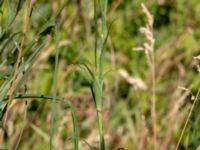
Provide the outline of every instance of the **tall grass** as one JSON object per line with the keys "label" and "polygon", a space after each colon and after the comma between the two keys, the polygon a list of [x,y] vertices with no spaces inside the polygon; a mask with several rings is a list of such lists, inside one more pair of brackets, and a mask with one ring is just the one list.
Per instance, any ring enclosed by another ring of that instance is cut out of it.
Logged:
{"label": "tall grass", "polygon": [[[27,31],[28,26],[29,22],[32,9],[34,2],[35,1],[30,1],[28,5],[26,16],[24,20],[24,24],[21,38],[20,46],[18,50],[17,60],[16,61],[15,68],[11,81],[11,83],[8,94],[9,95],[9,99],[7,104],[6,105],[7,108],[10,104],[12,99],[12,97],[14,92],[17,85],[17,77],[19,70],[20,65],[22,57],[22,53],[24,48],[25,40],[25,34]],[[7,118],[7,112],[4,120],[4,126],[5,126]],[[19,3],[21,3],[20,0]]]}
{"label": "tall grass", "polygon": [[148,41],[144,43],[143,47],[139,47],[133,50],[141,50],[145,52],[147,60],[150,70],[151,74],[152,88],[152,103],[151,112],[153,125],[153,136],[154,150],[158,149],[157,148],[157,140],[156,117],[156,98],[155,87],[156,89],[155,81],[156,83],[155,74],[155,69],[154,46],[155,40],[153,34],[153,26],[154,20],[153,16],[142,2],[141,6],[143,13],[146,15],[147,19],[147,23],[145,27],[141,27],[140,30],[141,33],[144,34],[147,40]]}
{"label": "tall grass", "polygon": [[[21,95],[17,96],[13,96],[12,99],[13,100],[26,100],[24,101],[34,99],[45,100],[49,100],[53,102],[57,101],[58,102],[62,102],[60,103],[65,104],[70,108],[72,119],[73,126],[74,138],[73,136],[74,142],[74,149],[76,150],[80,149],[78,147],[79,140],[78,135],[79,137],[78,132],[78,130],[77,117],[74,106],[73,105],[70,100],[66,100],[66,99],[62,97],[58,97],[58,95],[56,98],[51,96],[39,95]],[[9,98],[8,96],[6,97],[4,97],[3,102],[8,102]]]}
{"label": "tall grass", "polygon": [[[0,138],[0,148],[15,149],[20,149],[34,144],[33,149],[41,142],[46,149],[63,149],[66,145],[75,150],[86,149],[82,142],[92,149],[96,146],[99,150],[114,149],[122,149],[148,149],[161,150],[186,148],[191,149],[199,145],[199,136],[196,132],[199,128],[199,112],[197,107],[199,98],[198,77],[193,70],[186,72],[186,68],[190,68],[194,64],[189,62],[194,53],[198,53],[199,48],[198,43],[199,31],[194,28],[199,23],[173,14],[183,8],[183,3],[178,1],[174,3],[163,1],[156,5],[149,1],[139,7],[140,1],[127,1],[119,0],[111,1],[105,0],[83,1],[79,0],[75,1],[66,0],[47,2],[32,0],[0,0],[0,102],[0,125],[4,133]],[[130,50],[137,43],[143,42],[142,38],[137,31],[143,21],[143,13],[146,18],[146,24],[140,30],[146,40],[142,46],[134,49],[138,51],[144,51],[146,58],[139,54],[133,56]],[[106,68],[110,68],[110,64],[105,54],[108,48],[112,49],[112,57],[116,59],[113,69],[120,69],[114,72],[111,76],[107,76]],[[188,2],[190,11],[184,10],[186,16],[192,12],[192,19],[199,18],[195,14],[198,9],[197,2]],[[173,21],[181,21],[181,24],[177,24],[177,28],[184,24],[184,20],[189,20],[184,28],[175,30],[172,22],[166,23],[161,22],[171,15]],[[179,83],[185,85],[189,84],[197,93],[190,102],[191,91],[185,88],[183,93],[177,88]],[[80,72],[73,72],[76,63],[85,71],[89,86],[82,77]],[[42,139],[32,136],[26,142],[26,137],[30,135],[29,125],[35,131],[48,143],[43,143]],[[109,121],[103,121],[107,119],[107,99],[114,99],[111,104],[112,108],[109,112]],[[18,131],[5,138],[1,139],[10,130],[10,126]],[[116,25],[107,25],[112,16],[118,19]],[[70,109],[70,117],[64,115],[58,120],[60,114],[64,114],[65,108]],[[36,107],[33,113],[34,119],[29,120],[32,114],[28,107]],[[12,118],[21,118],[21,127],[16,123]],[[50,127],[48,135],[39,128]],[[45,102],[50,102],[50,109],[46,109]],[[153,17],[147,7],[156,12]],[[96,123],[97,127],[88,126],[91,122]],[[39,106],[34,106],[33,100],[37,100]],[[92,145],[96,136],[98,145]],[[86,56],[93,59],[84,62]],[[18,112],[17,106],[21,107],[23,103],[22,109]],[[61,119],[61,124],[57,130],[57,125]],[[94,102],[95,108],[91,105],[90,100]],[[81,121],[79,131],[78,117]],[[154,33],[158,36],[155,43]],[[69,72],[69,81],[65,79]],[[160,18],[160,23],[165,25],[162,26],[157,23]],[[123,80],[114,73],[119,73]],[[48,74],[48,78],[43,77],[44,74]],[[106,45],[109,36],[109,46]],[[195,50],[190,53],[189,48]],[[60,103],[62,110],[58,109]],[[37,125],[42,121],[41,127]],[[40,111],[45,113],[45,118]],[[141,79],[133,76],[141,76]],[[117,78],[117,84],[113,84]],[[182,5],[177,7],[176,3]],[[42,71],[40,75],[37,70]],[[16,125],[16,128],[9,124]],[[191,6],[195,6],[194,11]],[[194,59],[199,60],[199,56]],[[89,101],[79,101],[80,99]],[[69,143],[69,139],[74,140]],[[111,26],[113,27],[110,35]],[[191,142],[194,146],[190,147]],[[169,10],[173,12],[168,14]],[[148,84],[144,84],[145,80]]]}
{"label": "tall grass", "polygon": [[[193,103],[191,107],[185,122],[179,138],[178,141],[178,142],[175,149],[178,150],[181,142],[183,138],[184,134],[186,130],[187,124],[188,126],[189,121],[191,118],[193,112],[197,103],[199,96],[200,92],[200,88],[199,88],[196,95],[193,97]],[[192,59],[199,61],[200,61],[200,60],[199,56],[197,56]],[[199,64],[197,64],[197,68],[198,72],[200,72],[199,68]]]}
{"label": "tall grass", "polygon": [[[77,150],[79,149],[78,129],[75,109],[70,101],[58,96],[57,95],[58,66],[59,58],[59,29],[58,24],[54,24],[56,20],[65,6],[61,7],[52,18],[52,20],[46,22],[39,32],[35,34],[35,36],[30,43],[30,41],[25,41],[28,30],[29,25],[34,4],[38,2],[31,0],[26,2],[27,6],[26,16],[24,19],[23,27],[21,32],[17,32],[12,34],[8,37],[3,35],[8,31],[11,26],[23,5],[23,1],[19,0],[18,2],[17,9],[15,14],[10,16],[11,20],[12,21],[8,20],[8,25],[1,34],[1,42],[6,41],[1,48],[1,52],[5,51],[9,48],[9,44],[14,44],[14,49],[17,49],[17,53],[16,62],[14,63],[14,67],[12,67],[8,77],[2,84],[0,89],[1,107],[5,102],[5,104],[1,111],[0,116],[1,121],[4,120],[3,127],[6,133],[6,123],[10,104],[15,100],[23,100],[28,101],[33,99],[48,100],[52,102],[52,114],[50,134],[49,149],[53,149],[53,137],[55,128],[54,126],[56,111],[56,105],[57,105],[56,101],[67,104],[71,111],[72,118],[73,130],[74,149]],[[54,92],[53,97],[49,96],[33,95],[26,95],[25,93],[19,94],[20,91],[23,86],[26,85],[28,78],[31,73],[33,65],[34,65],[42,51],[48,43],[47,40],[47,36],[51,33],[53,28],[56,32],[52,35],[55,37],[56,49],[55,47],[56,52],[55,57],[55,69],[53,77],[53,86]],[[19,137],[19,139],[16,144],[15,149],[18,149],[19,145],[26,123],[26,111],[25,109],[24,122]],[[23,55],[29,50],[34,52],[25,60]],[[6,2],[1,2],[0,7],[1,5],[5,6],[11,7],[8,1],[4,1]],[[16,36],[20,36],[21,40],[19,41],[13,38]],[[3,61],[7,62],[10,60],[6,59]],[[1,147],[3,144],[1,142]]]}
{"label": "tall grass", "polygon": [[[108,31],[107,26],[106,16],[107,10],[107,0],[100,1],[96,0],[94,0],[94,10],[95,30],[95,34],[94,53],[94,60],[95,60],[94,64],[95,68],[93,69],[87,64],[83,64],[83,65],[88,73],[88,78],[90,85],[90,87],[93,97],[97,113],[98,123],[98,127],[100,144],[100,148],[101,150],[105,150],[106,149],[104,137],[103,112],[103,86],[104,70],[103,66],[104,60],[104,54],[105,52],[109,29]],[[101,26],[102,27],[99,27],[98,20],[98,14],[100,14]]]}
{"label": "tall grass", "polygon": [[53,79],[53,84],[54,92],[52,104],[51,109],[52,114],[51,123],[50,139],[50,150],[52,150],[53,134],[54,136],[55,129],[54,125],[57,108],[56,105],[57,89],[58,72],[58,67],[59,67],[58,63],[59,59],[59,54],[60,50],[59,45],[59,35],[58,33],[59,25],[56,25],[55,28],[55,34],[56,46],[55,51],[56,49],[55,64]]}

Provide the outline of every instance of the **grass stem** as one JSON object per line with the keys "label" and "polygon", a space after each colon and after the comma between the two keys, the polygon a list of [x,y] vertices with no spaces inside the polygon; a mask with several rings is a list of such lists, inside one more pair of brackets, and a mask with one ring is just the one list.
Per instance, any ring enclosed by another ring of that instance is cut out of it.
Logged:
{"label": "grass stem", "polygon": [[190,110],[187,118],[182,131],[180,137],[176,146],[176,150],[178,150],[179,146],[184,134],[188,123],[194,109],[196,103],[198,99],[200,92],[200,87],[197,93],[191,108]]}

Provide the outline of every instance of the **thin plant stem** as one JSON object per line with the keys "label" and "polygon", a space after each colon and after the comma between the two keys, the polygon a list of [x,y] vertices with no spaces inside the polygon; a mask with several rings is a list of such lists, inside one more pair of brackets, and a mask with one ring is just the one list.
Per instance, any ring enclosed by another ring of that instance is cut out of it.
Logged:
{"label": "thin plant stem", "polygon": [[98,120],[99,133],[100,137],[100,148],[101,150],[105,150],[105,145],[104,136],[103,121],[102,110],[97,110]]}
{"label": "thin plant stem", "polygon": [[94,0],[94,13],[95,27],[95,44],[94,51],[95,65],[95,71],[97,71],[97,62],[98,64],[97,59],[97,53],[98,39],[98,25],[97,20],[98,22],[97,17],[97,0]]}
{"label": "thin plant stem", "polygon": [[14,150],[17,150],[18,148],[23,134],[26,123],[27,113],[27,100],[25,103],[25,109],[23,121],[23,126],[20,132],[20,134],[16,145]]}
{"label": "thin plant stem", "polygon": [[153,134],[154,132],[153,136],[154,146],[154,150],[157,150],[157,138],[156,123],[157,118],[156,115],[156,98],[155,85],[156,87],[155,78],[155,62],[154,51],[152,51],[152,65],[151,70],[152,74],[151,72],[152,76],[152,111],[153,127]]}
{"label": "thin plant stem", "polygon": [[154,150],[157,150],[157,139],[156,122],[157,118],[156,117],[156,89],[155,91],[156,85],[155,67],[155,59],[154,52],[155,54],[154,47],[154,43],[155,41],[153,33],[153,26],[154,20],[153,16],[142,2],[141,6],[143,13],[146,15],[147,19],[147,23],[145,27],[141,27],[140,30],[140,32],[146,36],[147,42],[143,44],[143,46],[142,50],[144,50],[147,57],[147,61],[149,65],[151,74],[152,86],[152,98],[151,103],[152,101],[151,114],[152,118],[153,134],[153,146]]}
{"label": "thin plant stem", "polygon": [[[64,103],[66,102],[69,107],[70,107],[72,119],[73,124],[74,142],[74,150],[79,150],[78,144],[79,142],[78,128],[77,121],[76,112],[74,107],[72,103],[70,103],[72,102],[62,97],[58,97],[58,95],[55,99],[57,101],[64,102]],[[46,99],[54,101],[53,100],[54,98],[52,96],[48,96],[40,95],[42,96],[34,95],[20,95],[18,96],[13,96],[12,99],[15,100],[19,100],[34,99],[42,99],[42,100]],[[3,101],[6,102],[9,100],[9,96],[5,97],[4,97]]]}
{"label": "thin plant stem", "polygon": [[99,76],[100,80],[102,80],[103,68],[103,62],[104,54],[106,43],[108,36],[107,27],[106,20],[107,4],[107,0],[104,0],[102,5],[102,1],[99,2],[99,4],[101,12],[102,29],[101,40],[101,47],[99,62]]}
{"label": "thin plant stem", "polygon": [[103,123],[103,118],[102,114],[103,110],[102,93],[102,85],[100,80],[99,82],[99,78],[94,76],[93,80],[93,84],[92,84],[91,88],[93,95],[94,101],[95,99],[95,104],[97,112],[98,124],[99,137],[100,143],[100,148],[101,150],[105,150],[104,134]]}
{"label": "thin plant stem", "polygon": [[50,150],[52,150],[53,136],[55,131],[54,124],[56,113],[56,105],[55,101],[56,103],[57,92],[57,88],[58,72],[59,54],[60,50],[59,45],[59,38],[58,29],[58,25],[56,24],[55,28],[55,32],[56,48],[55,64],[53,79],[53,86],[54,90],[53,99],[51,106],[51,111],[52,115],[51,120],[50,137],[50,142],[49,144]]}
{"label": "thin plant stem", "polygon": [[197,93],[194,101],[188,115],[185,123],[182,131],[180,137],[176,146],[176,150],[178,150],[179,146],[184,134],[188,123],[193,111],[198,98],[200,93],[200,87]]}
{"label": "thin plant stem", "polygon": [[[94,11],[95,31],[95,50],[94,48],[95,70],[93,71],[91,71],[90,67],[89,67],[85,64],[83,64],[85,68],[88,72],[91,78],[90,82],[90,86],[93,97],[95,103],[96,111],[97,109],[98,128],[99,133],[100,147],[101,150],[105,150],[104,134],[103,123],[103,113],[102,115],[103,109],[103,98],[102,94],[103,88],[103,64],[104,52],[108,35],[106,21],[107,1],[107,0],[102,1],[96,0],[94,0]],[[98,10],[100,10],[102,25],[101,27],[102,31],[101,36],[99,39],[100,40],[99,45],[100,49],[100,53],[99,56],[97,51],[98,47],[98,20],[97,16]]]}
{"label": "thin plant stem", "polygon": [[[27,31],[29,22],[32,9],[34,3],[31,1],[30,0],[26,15],[24,22],[24,24],[22,34],[20,47],[18,51],[17,59],[16,61],[15,70],[12,77],[11,82],[12,80],[8,94],[9,95],[9,99],[6,105],[7,109],[9,105],[10,105],[14,91],[17,84],[17,77],[20,66],[21,61],[22,53],[24,47],[25,41],[25,34]],[[7,119],[7,112],[6,112],[3,126],[5,127]]]}

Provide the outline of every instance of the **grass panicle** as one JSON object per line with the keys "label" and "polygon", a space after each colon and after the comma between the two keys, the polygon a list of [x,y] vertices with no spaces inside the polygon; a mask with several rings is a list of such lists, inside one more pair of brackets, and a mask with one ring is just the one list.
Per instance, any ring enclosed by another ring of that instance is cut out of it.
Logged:
{"label": "grass panicle", "polygon": [[151,72],[152,90],[152,103],[151,112],[153,123],[152,122],[153,130],[153,136],[154,150],[158,149],[157,148],[157,137],[156,120],[156,98],[155,87],[156,89],[155,81],[156,83],[155,74],[155,66],[154,49],[154,45],[155,41],[153,33],[153,28],[154,18],[152,14],[149,11],[146,6],[143,3],[141,4],[142,12],[146,15],[147,19],[147,23],[145,27],[141,27],[140,30],[141,33],[144,34],[147,40],[148,41],[144,43],[142,47],[134,48],[133,50],[139,51],[141,50],[145,52],[148,64]]}

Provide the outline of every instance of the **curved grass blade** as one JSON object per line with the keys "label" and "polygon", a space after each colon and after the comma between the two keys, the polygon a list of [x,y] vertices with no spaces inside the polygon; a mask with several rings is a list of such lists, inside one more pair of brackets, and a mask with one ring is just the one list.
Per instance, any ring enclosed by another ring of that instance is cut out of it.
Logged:
{"label": "curved grass blade", "polygon": [[24,3],[24,0],[19,0],[17,5],[16,14],[16,16],[21,9]]}
{"label": "curved grass blade", "polygon": [[[91,68],[86,64],[83,63],[82,64],[79,64],[80,68],[84,69],[85,71],[87,71],[92,78],[94,77],[94,74]],[[83,65],[81,66],[81,65]],[[84,66],[82,67],[82,66]]]}
{"label": "curved grass blade", "polygon": [[0,53],[4,52],[3,51],[6,47],[6,45],[7,47],[9,43],[12,42],[13,38],[17,35],[21,33],[22,32],[18,32],[14,33],[10,36],[2,47],[1,46]]}
{"label": "curved grass blade", "polygon": [[[21,68],[20,66],[20,71],[18,72],[23,72],[21,71],[26,70],[22,77],[20,81],[18,83],[15,89],[14,94],[15,95],[24,84],[27,80],[28,79],[28,75],[29,75],[33,65],[35,61],[38,57],[38,56],[45,44],[41,44],[35,51],[31,56],[27,62],[26,64],[22,64]],[[27,70],[26,68],[27,64],[28,65]]]}
{"label": "curved grass blade", "polygon": [[106,44],[110,31],[113,24],[115,20],[113,20],[110,24],[107,32],[104,40],[103,43],[101,50],[100,56],[99,60],[100,59],[99,69],[100,69],[99,79],[102,80],[103,80],[103,64],[104,54],[106,46]]}
{"label": "curved grass blade", "polygon": [[[39,53],[45,44],[41,44],[39,48],[34,51],[34,52],[29,58],[25,64],[22,64],[22,66],[20,66],[19,70],[19,74],[22,73],[23,70],[25,70],[25,66],[28,65],[29,65],[29,66],[26,71],[24,75],[21,79],[17,85],[14,92],[15,95],[26,80],[28,76],[32,66]],[[3,99],[6,94],[10,84],[12,81],[11,82],[13,71],[14,73],[14,67],[11,71],[9,78],[7,79],[1,87],[0,90],[0,103],[2,102],[1,100]]]}
{"label": "curved grass blade", "polygon": [[[62,97],[56,97],[55,101],[62,102],[67,104],[67,106],[69,106],[71,113],[73,125],[74,139],[73,137],[74,141],[74,150],[79,150],[79,142],[78,127],[76,112],[75,108],[71,102],[71,101],[66,99]],[[13,96],[13,100],[21,100],[36,99],[44,100],[48,99],[46,100],[52,100],[53,102],[54,97],[50,96],[46,96],[42,95],[41,96],[35,95],[22,95],[17,96]],[[4,102],[8,101],[9,97],[7,96],[2,100]]]}
{"label": "curved grass blade", "polygon": [[43,35],[42,36],[49,34],[55,26],[55,21],[50,21],[48,22],[44,25],[39,33],[39,35]]}

